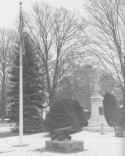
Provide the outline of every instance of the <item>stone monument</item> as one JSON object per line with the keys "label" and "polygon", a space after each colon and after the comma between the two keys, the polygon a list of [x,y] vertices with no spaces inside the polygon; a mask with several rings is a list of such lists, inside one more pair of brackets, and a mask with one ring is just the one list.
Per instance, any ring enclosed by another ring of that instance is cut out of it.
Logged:
{"label": "stone monument", "polygon": [[100,78],[99,72],[97,69],[96,73],[95,82],[93,95],[89,98],[91,98],[91,116],[89,122],[89,128],[91,127],[92,129],[99,130],[101,133],[102,135],[104,132],[104,128],[107,127],[108,127],[108,125],[105,119],[103,111],[103,98],[100,94],[99,78]]}
{"label": "stone monument", "polygon": [[102,108],[103,97],[99,94],[94,94],[93,96],[92,94],[91,101],[91,117],[89,123],[90,126],[99,126],[102,120],[101,119],[103,115],[102,116],[99,112],[99,109]]}

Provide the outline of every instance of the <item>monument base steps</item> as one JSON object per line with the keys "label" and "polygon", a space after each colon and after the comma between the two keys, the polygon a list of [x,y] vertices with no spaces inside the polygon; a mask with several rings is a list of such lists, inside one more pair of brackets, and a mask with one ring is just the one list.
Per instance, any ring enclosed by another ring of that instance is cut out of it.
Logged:
{"label": "monument base steps", "polygon": [[71,141],[68,140],[64,141],[66,140],[62,141],[53,140],[49,141],[46,141],[45,145],[46,143],[46,150],[51,151],[63,153],[69,153],[76,152],[80,152],[84,150],[84,145],[82,141],[69,140]]}

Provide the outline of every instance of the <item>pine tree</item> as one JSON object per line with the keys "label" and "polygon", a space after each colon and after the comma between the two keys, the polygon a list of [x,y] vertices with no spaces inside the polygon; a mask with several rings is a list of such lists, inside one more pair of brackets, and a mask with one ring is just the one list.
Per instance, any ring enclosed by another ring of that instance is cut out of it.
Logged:
{"label": "pine tree", "polygon": [[[37,131],[41,130],[41,124],[42,120],[40,112],[41,112],[43,101],[44,103],[44,91],[43,93],[44,87],[44,80],[43,76],[41,72],[40,66],[39,59],[35,50],[34,49],[34,43],[33,41],[27,33],[25,33],[24,36],[24,49],[25,49],[23,57],[23,106],[24,112],[23,110],[24,116],[24,131]],[[18,124],[19,120],[19,53],[17,53],[15,58],[14,65],[11,71],[10,82],[9,90],[8,95],[12,104],[10,110],[10,119]]]}

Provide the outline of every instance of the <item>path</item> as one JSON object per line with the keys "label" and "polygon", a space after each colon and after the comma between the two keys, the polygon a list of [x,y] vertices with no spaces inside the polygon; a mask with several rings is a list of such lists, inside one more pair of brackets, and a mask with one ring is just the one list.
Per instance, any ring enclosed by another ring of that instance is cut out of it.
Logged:
{"label": "path", "polygon": [[125,138],[117,138],[112,135],[112,133],[110,133],[103,135],[98,134],[100,133],[96,133],[84,131],[73,135],[73,139],[79,140],[83,140],[84,142],[85,149],[84,151],[79,153],[65,154],[56,153],[48,152],[44,150],[45,144],[45,140],[50,139],[46,137],[44,137],[44,134],[39,134],[24,136],[24,143],[28,145],[29,146],[20,147],[14,146],[18,144],[18,139],[20,139],[16,136],[3,138],[0,138],[0,156],[43,156],[67,156],[65,155],[72,156],[124,156],[123,145],[125,148]]}

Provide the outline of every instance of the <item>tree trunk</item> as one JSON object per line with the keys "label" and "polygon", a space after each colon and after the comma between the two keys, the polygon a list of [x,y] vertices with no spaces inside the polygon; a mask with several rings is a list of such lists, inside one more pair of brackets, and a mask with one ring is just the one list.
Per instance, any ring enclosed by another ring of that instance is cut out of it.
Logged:
{"label": "tree trunk", "polygon": [[49,93],[49,104],[50,108],[54,103],[55,101],[55,90],[51,90]]}
{"label": "tree trunk", "polygon": [[123,89],[123,101],[124,111],[125,109],[125,55],[124,57],[124,62],[123,69],[124,67],[123,76],[123,82],[124,80]]}
{"label": "tree trunk", "polygon": [[4,63],[3,62],[2,69],[3,73],[2,82],[1,95],[1,117],[2,121],[3,121],[6,115],[6,83],[5,70],[6,68]]}

